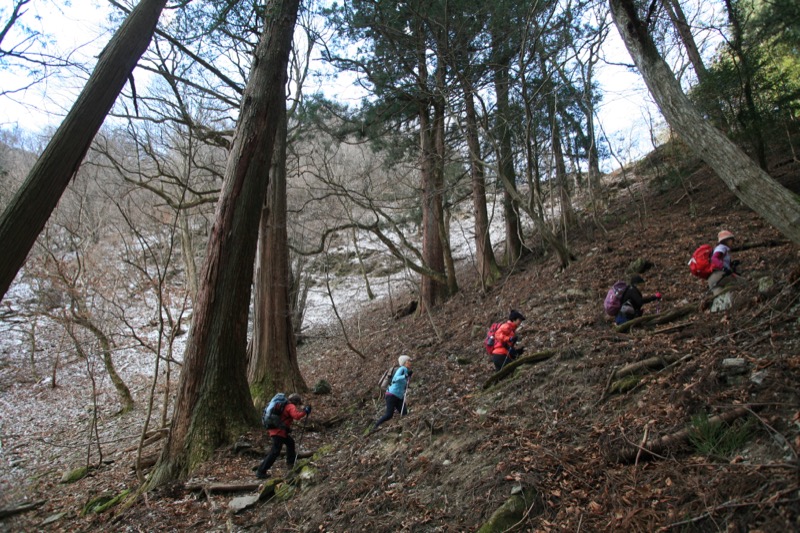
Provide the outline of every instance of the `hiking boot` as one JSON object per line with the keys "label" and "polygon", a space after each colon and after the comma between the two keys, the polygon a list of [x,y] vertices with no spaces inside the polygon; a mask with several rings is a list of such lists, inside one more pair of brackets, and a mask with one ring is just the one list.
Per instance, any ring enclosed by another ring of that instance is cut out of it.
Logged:
{"label": "hiking boot", "polygon": [[267,479],[268,477],[268,472],[263,473],[259,472],[256,472],[256,478],[259,479]]}

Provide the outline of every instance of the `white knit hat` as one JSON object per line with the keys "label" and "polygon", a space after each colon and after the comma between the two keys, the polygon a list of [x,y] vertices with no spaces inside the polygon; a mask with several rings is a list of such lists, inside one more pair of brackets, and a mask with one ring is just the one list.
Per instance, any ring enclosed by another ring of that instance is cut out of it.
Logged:
{"label": "white knit hat", "polygon": [[413,360],[407,355],[400,355],[398,359],[398,363],[400,366],[404,366],[406,362],[411,361]]}

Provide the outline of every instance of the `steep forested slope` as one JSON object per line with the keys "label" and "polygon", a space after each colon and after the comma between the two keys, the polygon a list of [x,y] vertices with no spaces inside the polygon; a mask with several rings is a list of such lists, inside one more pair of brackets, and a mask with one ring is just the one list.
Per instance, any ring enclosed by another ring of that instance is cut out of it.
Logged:
{"label": "steep forested slope", "polygon": [[[227,507],[236,494],[212,491],[212,484],[256,484],[252,469],[270,443],[264,430],[252,430],[237,446],[223,450],[189,483],[206,491],[175,485],[155,491],[126,509],[79,516],[80,507],[96,494],[137,487],[135,475],[120,461],[66,488],[45,477],[36,497],[48,500],[37,510],[2,522],[10,529],[33,528],[58,511],[68,512],[49,527],[55,530],[184,530],[373,532],[378,531],[476,531],[505,503],[517,504],[519,513],[491,531],[709,531],[798,530],[800,523],[797,452],[800,448],[800,299],[798,250],[746,208],[701,164],[676,159],[675,151],[661,150],[624,176],[609,177],[617,191],[609,207],[593,217],[588,209],[571,240],[577,261],[562,271],[552,257],[535,253],[505,273],[501,282],[483,294],[468,271],[460,281],[462,291],[434,313],[394,318],[395,310],[408,299],[379,302],[346,325],[351,339],[367,359],[348,350],[343,339],[329,330],[312,332],[301,347],[301,367],[309,385],[324,379],[332,385],[331,395],[308,394],[305,400],[315,408],[307,427],[294,432],[303,449],[317,451],[305,473],[282,485],[278,496],[234,514]],[[748,281],[734,293],[732,309],[712,313],[705,284],[689,274],[686,263],[697,244],[711,242],[722,227],[738,235],[736,254]],[[643,293],[663,292],[663,300],[644,309],[661,315],[693,306],[688,314],[666,324],[637,326],[622,334],[601,311],[605,290],[639,258],[649,263]],[[480,345],[487,327],[514,307],[528,316],[519,334],[529,354],[552,350],[553,355],[535,364],[524,365],[499,383],[483,387],[494,372]],[[383,409],[376,382],[385,368],[401,354],[412,355],[414,372],[408,395],[411,415],[389,421],[378,432],[366,433]],[[800,164],[788,156],[772,161],[773,174],[794,191],[800,190]],[[649,366],[622,380],[623,366],[650,360]],[[709,420],[718,415],[737,417],[718,431]],[[657,442],[690,428],[688,439]],[[286,474],[282,460],[272,474]]]}

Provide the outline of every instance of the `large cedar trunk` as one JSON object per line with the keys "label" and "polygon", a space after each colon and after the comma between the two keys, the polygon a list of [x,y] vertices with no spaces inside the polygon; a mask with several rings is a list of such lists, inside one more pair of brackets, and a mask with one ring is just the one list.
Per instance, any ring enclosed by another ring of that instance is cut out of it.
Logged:
{"label": "large cedar trunk", "polygon": [[[444,273],[445,269],[443,241],[442,239],[443,209],[442,195],[443,191],[443,177],[441,161],[437,161],[436,137],[437,115],[431,120],[430,112],[431,106],[426,97],[419,100],[420,157],[422,228],[422,257],[424,265],[431,270]],[[448,286],[429,276],[423,275],[420,284],[420,312],[434,308],[444,299]],[[427,70],[426,55],[426,46],[423,29],[417,26],[417,59],[419,71],[419,85],[422,95],[426,94],[429,75]]]}
{"label": "large cedar trunk", "polygon": [[[428,109],[423,109],[420,114],[421,175],[422,201],[422,255],[425,266],[437,272],[444,272],[444,256],[440,228],[443,221],[442,190],[441,186],[442,176],[437,169],[434,137],[431,121],[428,115]],[[420,311],[433,308],[443,301],[447,289],[446,285],[428,276],[423,275],[421,280],[420,297]]]}
{"label": "large cedar trunk", "polygon": [[263,409],[273,394],[280,391],[288,393],[306,391],[307,387],[300,372],[297,360],[296,342],[289,296],[290,284],[287,225],[286,163],[287,117],[283,112],[276,141],[266,205],[261,216],[256,264],[253,338],[249,348],[248,379],[254,405],[259,410]]}
{"label": "large cedar trunk", "polygon": [[153,487],[184,476],[209,457],[218,446],[231,442],[258,420],[247,385],[246,364],[247,322],[259,221],[269,180],[268,176],[278,124],[285,109],[286,67],[300,0],[273,0],[267,7],[266,27],[257,46],[229,158],[201,275],[190,337],[185,354],[171,431],[149,485]]}
{"label": "large cedar trunk", "polygon": [[505,261],[508,266],[520,259],[523,253],[522,231],[519,216],[519,209],[513,199],[513,191],[507,191],[508,188],[515,188],[516,176],[513,161],[511,131],[509,125],[511,118],[509,100],[509,68],[507,61],[494,68],[494,82],[497,99],[498,172],[501,182],[504,186],[503,204],[506,233],[506,240]]}
{"label": "large cedar trunk", "polygon": [[471,182],[472,187],[473,212],[475,219],[475,239],[477,268],[483,283],[490,285],[501,276],[492,247],[488,217],[484,167],[482,161],[478,130],[477,115],[474,102],[473,88],[464,77],[461,81],[464,94],[465,103],[466,131],[467,142],[469,149]]}
{"label": "large cedar trunk", "polygon": [[92,141],[141,56],[148,47],[166,0],[141,0],[128,16],[101,53],[96,66],[80,95],[29,173],[24,184],[11,200],[0,220],[0,240],[5,250],[0,257],[0,300],[4,296],[70,181],[77,171]]}
{"label": "large cedar trunk", "polygon": [[794,242],[800,244],[800,197],[779,184],[765,172],[721,132],[704,119],[682,91],[674,75],[659,54],[645,24],[639,18],[635,4],[632,0],[608,0],[615,23],[650,92],[671,127],[685,139],[694,152],[708,164],[735,194],[742,201]]}

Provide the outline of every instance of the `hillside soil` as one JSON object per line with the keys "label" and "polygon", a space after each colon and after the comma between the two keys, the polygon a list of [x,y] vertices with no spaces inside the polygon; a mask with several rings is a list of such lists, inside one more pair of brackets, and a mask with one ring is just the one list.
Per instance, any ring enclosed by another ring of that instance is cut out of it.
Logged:
{"label": "hillside soil", "polygon": [[[663,149],[636,169],[609,178],[610,204],[600,212],[584,211],[569,241],[577,260],[565,270],[532,238],[532,252],[489,290],[482,290],[471,271],[461,272],[459,293],[434,312],[395,319],[394,315],[412,296],[379,302],[345,325],[350,339],[367,358],[350,351],[336,326],[309,333],[300,347],[301,367],[308,384],[329,381],[332,393],[303,395],[314,410],[306,424],[299,422],[293,433],[301,448],[315,453],[301,474],[289,473],[281,459],[270,472],[278,481],[278,494],[234,513],[230,502],[266,486],[252,472],[270,445],[264,429],[255,429],[233,446],[223,449],[188,481],[157,489],[126,506],[81,514],[89,499],[139,488],[132,466],[136,440],[120,441],[109,462],[73,484],[61,484],[57,472],[42,473],[25,499],[37,507],[1,520],[5,530],[92,531],[461,532],[481,529],[502,506],[518,510],[481,531],[800,531],[800,259],[797,248],[740,203],[704,165],[676,157]],[[698,244],[711,243],[723,227],[737,234],[734,257],[742,262],[742,281],[729,295],[733,307],[717,312],[704,282],[689,275],[687,261]],[[612,282],[630,276],[629,266],[640,258],[645,264],[643,294],[663,293],[663,300],[645,305],[647,315],[665,315],[680,308],[689,313],[670,322],[617,332],[601,305]],[[506,378],[484,389],[494,371],[481,346],[487,327],[512,309],[527,315],[518,333],[527,354],[553,351],[544,361],[520,366]],[[368,432],[385,407],[376,382],[401,353],[411,355],[413,372],[407,396],[410,415],[391,419],[377,431]],[[800,163],[790,157],[775,157],[770,172],[795,192],[800,191]],[[650,361],[627,376],[614,372],[633,363]],[[221,491],[219,485],[244,485],[238,492]],[[144,452],[155,455],[158,442]],[[717,415],[728,421],[714,425]]]}

